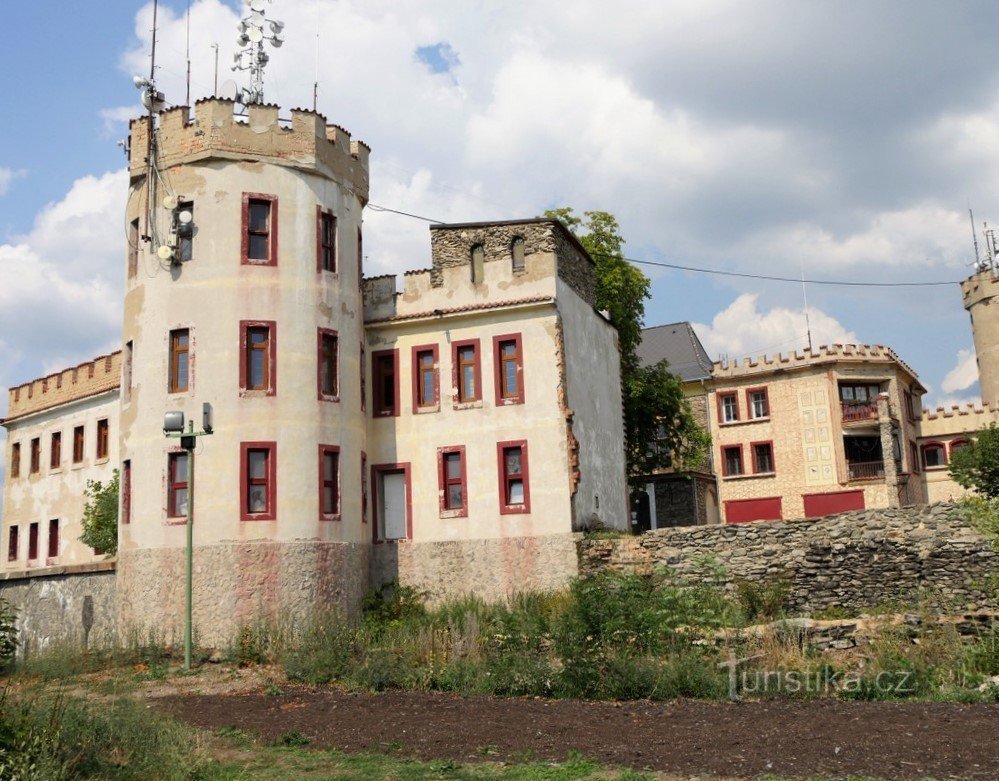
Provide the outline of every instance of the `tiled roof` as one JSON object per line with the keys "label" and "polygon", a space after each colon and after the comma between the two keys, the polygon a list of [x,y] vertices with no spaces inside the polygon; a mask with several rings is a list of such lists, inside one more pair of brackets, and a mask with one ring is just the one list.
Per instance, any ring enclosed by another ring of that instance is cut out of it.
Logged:
{"label": "tiled roof", "polygon": [[711,378],[712,362],[689,322],[686,321],[643,329],[642,340],[636,352],[643,365],[651,365],[665,359],[669,364],[670,370],[686,382]]}

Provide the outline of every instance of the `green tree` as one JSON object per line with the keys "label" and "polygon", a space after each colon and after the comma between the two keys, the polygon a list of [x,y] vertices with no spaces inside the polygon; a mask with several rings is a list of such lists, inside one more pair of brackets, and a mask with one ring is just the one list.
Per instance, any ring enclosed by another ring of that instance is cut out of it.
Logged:
{"label": "green tree", "polygon": [[106,484],[99,481],[88,480],[85,493],[86,500],[82,521],[83,531],[79,539],[85,544],[112,557],[117,554],[118,536],[119,472],[114,470],[113,476]]}
{"label": "green tree", "polygon": [[993,422],[989,427],[981,430],[977,434],[966,446],[959,449],[952,454],[949,470],[951,477],[963,487],[976,490],[980,494],[991,499],[999,499],[999,427]]}
{"label": "green tree", "polygon": [[596,263],[596,308],[607,311],[619,334],[625,433],[629,475],[635,478],[659,468],[694,466],[705,459],[710,442],[709,436],[697,422],[688,401],[683,395],[681,378],[669,371],[667,361],[643,367],[636,352],[641,341],[646,299],[650,298],[650,280],[624,258],[623,244],[618,222],[612,214],[601,211],[586,211],[581,219],[572,209],[563,207],[545,212],[546,217],[559,220],[575,234]]}

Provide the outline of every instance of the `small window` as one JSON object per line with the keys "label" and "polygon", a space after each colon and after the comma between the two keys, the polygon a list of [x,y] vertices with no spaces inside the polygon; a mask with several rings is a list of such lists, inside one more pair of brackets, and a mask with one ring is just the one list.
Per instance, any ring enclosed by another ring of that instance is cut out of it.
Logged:
{"label": "small window", "polygon": [[481,284],[484,280],[484,248],[480,243],[471,248],[471,280],[473,284]]}
{"label": "small window", "polygon": [[241,373],[240,386],[243,391],[262,391],[272,396],[276,390],[276,337],[275,324],[271,322],[243,321],[241,325],[242,338]]}
{"label": "small window", "polygon": [[51,435],[50,450],[50,468],[54,470],[59,468],[61,464],[61,432],[56,432]]}
{"label": "small window", "polygon": [[479,348],[479,340],[471,340],[453,343],[452,359],[453,363],[453,382],[456,395],[455,402],[459,404],[471,403],[481,400],[481,374]]}
{"label": "small window", "polygon": [[30,474],[38,474],[40,471],[40,438],[32,438],[30,445]]}
{"label": "small window", "polygon": [[18,531],[19,527],[15,525],[9,528],[8,537],[8,548],[7,561],[15,561],[18,559],[19,549]]}
{"label": "small window", "polygon": [[735,392],[718,394],[719,415],[722,423],[729,423],[739,421],[738,397]]}
{"label": "small window", "polygon": [[928,443],[922,446],[923,462],[924,467],[928,469],[946,466],[947,462],[947,457],[945,448],[942,443]]}
{"label": "small window", "polygon": [[498,444],[500,484],[500,511],[504,514],[530,512],[530,504],[527,447],[526,440],[517,442],[503,442]]}
{"label": "small window", "polygon": [[362,452],[361,457],[361,497],[362,501],[361,508],[361,523],[367,523],[369,494],[368,489],[367,460],[366,454]]}
{"label": "small window", "polygon": [[467,517],[467,490],[465,460],[465,447],[442,448],[438,452],[438,466],[440,501],[441,517]]}
{"label": "small window", "polygon": [[36,522],[32,522],[29,527],[28,558],[29,562],[38,560],[39,528],[39,524]]}
{"label": "small window", "polygon": [[126,403],[130,402],[131,398],[133,367],[133,343],[130,339],[125,345],[124,350],[122,374],[122,400]]}
{"label": "small window", "polygon": [[188,508],[188,452],[175,452],[168,455],[168,491],[167,512],[169,518],[181,518],[187,516]]}
{"label": "small window", "polygon": [[920,464],[918,456],[918,451],[916,443],[910,440],[909,445],[909,449],[910,467],[912,472],[916,473],[920,472]]}
{"label": "small window", "polygon": [[189,391],[190,359],[190,342],[189,329],[178,329],[170,331],[169,393],[185,392]]}
{"label": "small window", "polygon": [[276,516],[276,444],[272,442],[242,444],[241,473],[242,481],[241,520],[274,520]]}
{"label": "small window", "polygon": [[743,467],[742,450],[741,446],[736,445],[722,448],[724,476],[738,476],[744,473]]}
{"label": "small window", "polygon": [[436,345],[413,347],[414,411],[439,410],[439,382],[438,349]]}
{"label": "small window", "polygon": [[126,524],[131,523],[132,487],[131,460],[123,460],[121,479],[122,507],[121,512],[121,523]]}
{"label": "small window", "polygon": [[951,456],[956,452],[961,449],[968,446],[967,440],[961,439],[957,439],[950,442],[949,448]]}
{"label": "small window", "polygon": [[336,246],[337,224],[336,218],[332,212],[324,210],[320,205],[317,209],[317,267],[319,271],[326,271],[334,273],[337,271],[336,256]]}
{"label": "small window", "polygon": [[751,389],[747,391],[747,405],[749,410],[749,414],[752,419],[756,419],[769,418],[770,414],[769,405],[768,392],[765,387],[760,389]]}
{"label": "small window", "polygon": [[138,217],[129,223],[128,234],[128,275],[129,279],[133,278],[137,275],[140,250],[140,235],[139,228],[140,222]]}
{"label": "small window", "polygon": [[[186,262],[193,259],[194,205],[193,201],[182,201],[178,205],[175,213],[178,215],[177,224],[177,238],[176,257],[179,262]],[[190,214],[190,219],[182,222],[178,216],[184,213]]]}
{"label": "small window", "polygon": [[54,559],[58,557],[59,553],[59,519],[52,519],[49,523],[47,558]]}
{"label": "small window", "polygon": [[398,407],[398,354],[397,350],[373,352],[372,358],[374,405],[373,414],[377,417],[397,416],[399,412]]}
{"label": "small window", "polygon": [[514,272],[520,272],[525,270],[525,243],[523,237],[515,237],[512,242],[511,248],[512,264],[512,268]]}
{"label": "small window", "polygon": [[84,426],[81,425],[74,428],[73,447],[73,463],[82,463],[84,456],[85,437],[84,430]]}
{"label": "small window", "polygon": [[274,196],[244,194],[242,252],[242,260],[243,264],[266,265],[276,265],[277,259],[277,200]]}
{"label": "small window", "polygon": [[339,396],[338,375],[338,337],[337,332],[325,329],[319,329],[318,346],[318,373],[319,399],[337,401]]}
{"label": "small window", "polygon": [[523,366],[521,336],[517,335],[494,337],[494,344],[496,387],[496,404],[524,403],[524,389]]}
{"label": "small window", "polygon": [[108,458],[109,450],[109,423],[108,419],[103,419],[97,421],[97,433],[96,458],[99,460]]}
{"label": "small window", "polygon": [[366,378],[367,374],[366,357],[366,350],[365,343],[361,340],[359,350],[359,359],[360,369],[358,373],[359,379],[360,401],[361,411],[363,414],[366,410]]}
{"label": "small window", "polygon": [[11,456],[11,465],[10,469],[11,477],[15,478],[20,476],[21,450],[21,443],[15,443],[12,445]]}
{"label": "small window", "polygon": [[340,507],[339,447],[333,446],[321,445],[319,449],[320,463],[320,494],[319,498],[320,506],[320,520],[328,520],[339,519]]}
{"label": "small window", "polygon": [[761,443],[753,443],[752,448],[754,474],[769,474],[775,472],[772,442],[763,442]]}
{"label": "small window", "polygon": [[360,285],[363,278],[363,236],[361,227],[359,226],[356,232],[357,254],[358,280],[358,284]]}

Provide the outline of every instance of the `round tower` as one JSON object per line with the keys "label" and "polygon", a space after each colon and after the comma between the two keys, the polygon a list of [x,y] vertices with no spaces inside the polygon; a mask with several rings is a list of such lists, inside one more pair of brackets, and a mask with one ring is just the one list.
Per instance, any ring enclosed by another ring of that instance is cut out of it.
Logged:
{"label": "round tower", "polygon": [[994,269],[986,268],[973,275],[962,283],[963,305],[970,315],[979,372],[980,390],[983,404],[995,404],[999,399],[999,276]]}
{"label": "round tower", "polygon": [[[364,465],[365,434],[362,393],[361,221],[368,194],[368,148],[316,113],[294,109],[288,122],[273,105],[249,105],[247,117],[234,117],[232,100],[206,100],[162,113],[151,139],[147,119],[132,122],[130,153],[131,188],[126,217],[129,245],[123,331],[124,353],[121,424],[122,500],[118,569],[122,632],[178,640],[183,634],[187,502],[193,489],[194,641],[214,646],[232,639],[241,626],[260,620],[302,619],[317,608],[350,612],[357,607],[367,584],[368,541]],[[187,456],[179,441],[163,435],[164,413],[179,410],[200,430],[204,403],[212,405],[213,433],[197,439],[193,485],[187,485]]]}

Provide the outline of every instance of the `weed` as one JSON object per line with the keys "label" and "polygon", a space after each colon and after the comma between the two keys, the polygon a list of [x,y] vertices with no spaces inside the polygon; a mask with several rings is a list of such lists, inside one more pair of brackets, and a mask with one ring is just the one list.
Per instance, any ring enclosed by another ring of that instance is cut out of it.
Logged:
{"label": "weed", "polygon": [[280,736],[276,741],[276,745],[279,745],[289,747],[296,747],[308,745],[311,741],[300,733],[299,731],[291,731]]}

